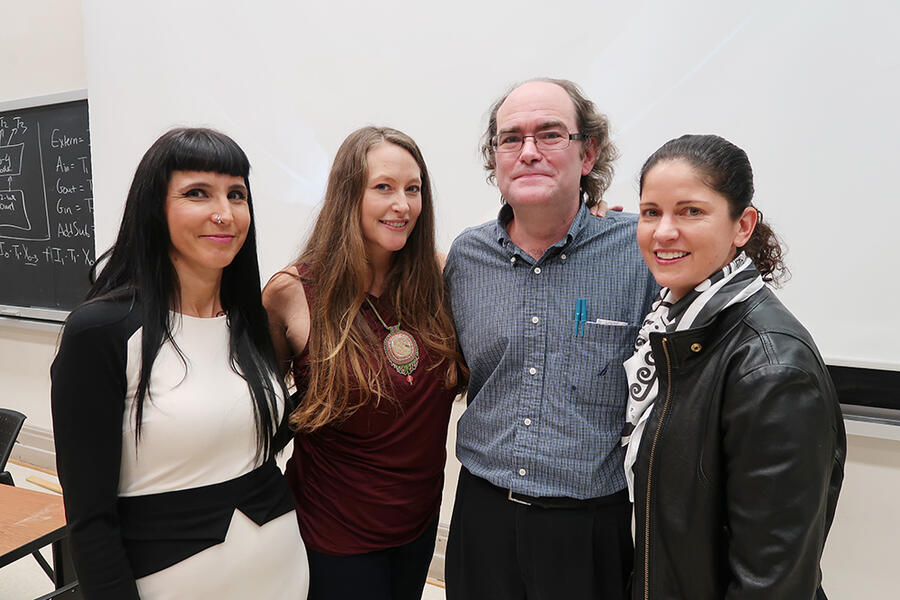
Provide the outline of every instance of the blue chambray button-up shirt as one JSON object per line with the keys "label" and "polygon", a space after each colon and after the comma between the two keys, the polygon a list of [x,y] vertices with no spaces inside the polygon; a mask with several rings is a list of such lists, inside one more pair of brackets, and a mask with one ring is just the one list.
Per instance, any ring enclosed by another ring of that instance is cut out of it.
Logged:
{"label": "blue chambray button-up shirt", "polygon": [[[583,499],[608,495],[624,489],[623,450],[619,443],[627,397],[627,382],[622,362],[632,353],[637,330],[658,291],[636,245],[636,215],[612,212],[606,218],[594,218],[583,204],[565,236],[536,261],[512,242],[505,227],[512,217],[511,206],[503,205],[497,220],[466,230],[452,243],[445,270],[457,332],[471,375],[468,391],[468,406],[458,424],[457,456],[468,470],[498,486],[533,496],[564,496]],[[585,298],[588,322],[583,326],[583,336],[575,336],[575,300]]]}

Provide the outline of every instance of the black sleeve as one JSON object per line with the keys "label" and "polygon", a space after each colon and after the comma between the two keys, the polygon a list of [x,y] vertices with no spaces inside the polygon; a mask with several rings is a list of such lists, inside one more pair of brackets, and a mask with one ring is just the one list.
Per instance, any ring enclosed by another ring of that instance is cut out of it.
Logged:
{"label": "black sleeve", "polygon": [[139,599],[135,582],[121,539],[117,507],[126,384],[127,336],[120,324],[98,324],[98,320],[109,313],[100,305],[72,313],[63,333],[60,348],[51,368],[51,403],[58,472],[62,487],[74,563],[82,592],[86,600]]}
{"label": "black sleeve", "polygon": [[794,366],[771,365],[749,372],[728,390],[723,418],[723,447],[726,463],[726,495],[729,536],[728,558],[732,579],[725,596],[727,600],[751,599],[786,600],[811,597],[820,582],[819,562],[828,525],[828,501],[837,439],[833,399],[810,373]]}

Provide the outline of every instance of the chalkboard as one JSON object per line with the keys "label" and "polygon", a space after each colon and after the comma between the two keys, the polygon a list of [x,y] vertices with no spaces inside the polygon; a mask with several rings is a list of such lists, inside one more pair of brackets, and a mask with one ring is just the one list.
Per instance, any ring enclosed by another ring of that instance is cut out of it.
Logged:
{"label": "chalkboard", "polygon": [[89,286],[88,276],[95,259],[92,178],[87,100],[79,100],[0,111],[0,306],[0,314],[42,318],[59,319],[83,300]]}

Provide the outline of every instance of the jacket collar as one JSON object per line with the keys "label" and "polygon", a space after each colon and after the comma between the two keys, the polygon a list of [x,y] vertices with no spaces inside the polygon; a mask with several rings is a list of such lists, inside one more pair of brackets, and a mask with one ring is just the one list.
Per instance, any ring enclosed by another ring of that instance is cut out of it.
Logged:
{"label": "jacket collar", "polygon": [[[765,289],[750,298],[727,309],[705,326],[676,332],[652,332],[649,336],[658,369],[665,368],[666,357],[672,369],[676,369],[689,367],[720,345],[746,316],[752,310],[771,295],[771,290]],[[662,347],[662,339],[666,338],[666,351]]]}

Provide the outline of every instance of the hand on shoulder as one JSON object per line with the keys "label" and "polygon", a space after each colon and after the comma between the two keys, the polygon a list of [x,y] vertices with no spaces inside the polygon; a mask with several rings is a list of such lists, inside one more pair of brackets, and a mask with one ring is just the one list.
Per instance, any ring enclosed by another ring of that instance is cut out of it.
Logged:
{"label": "hand on shoulder", "polygon": [[621,212],[625,209],[622,205],[618,205],[611,207],[609,207],[607,202],[602,199],[589,209],[592,215],[599,218],[605,217],[608,211],[611,210],[617,212]]}

